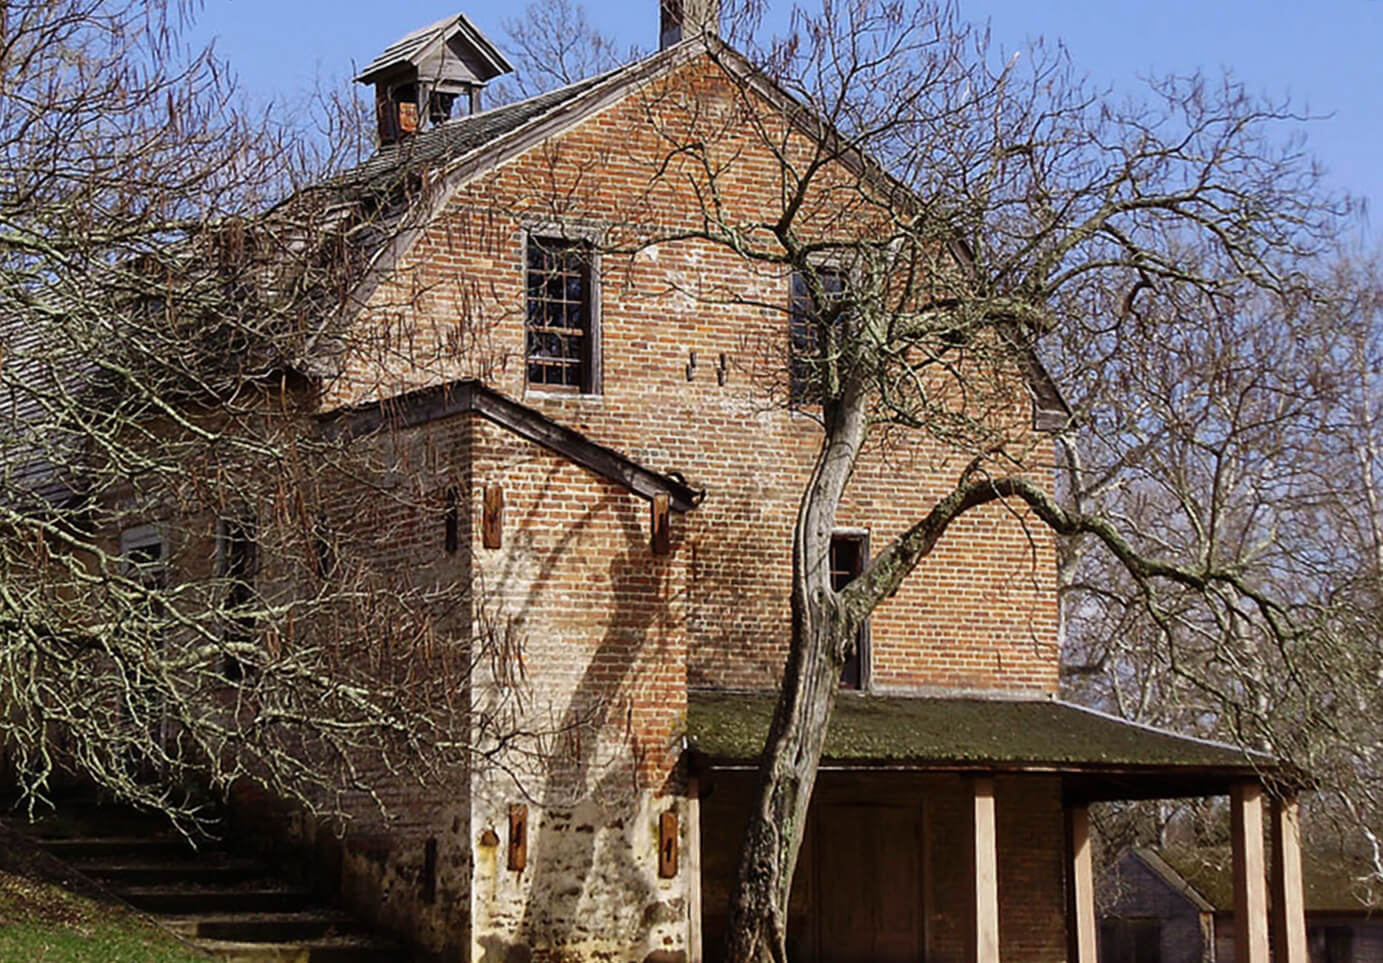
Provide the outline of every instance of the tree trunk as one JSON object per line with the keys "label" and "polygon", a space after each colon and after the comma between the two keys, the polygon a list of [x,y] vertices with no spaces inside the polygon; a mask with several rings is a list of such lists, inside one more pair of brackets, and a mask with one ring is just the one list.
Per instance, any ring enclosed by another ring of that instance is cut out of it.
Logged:
{"label": "tree trunk", "polygon": [[826,412],[826,434],[796,519],[794,535],[791,644],[779,697],[762,756],[754,804],[745,833],[736,883],[731,899],[726,956],[731,963],[781,963],[786,960],[787,908],[815,779],[849,644],[854,642],[860,618],[843,607],[830,582],[830,545],[836,509],[851,473],[864,435],[864,419],[857,400],[846,398]]}
{"label": "tree trunk", "polygon": [[808,808],[844,661],[829,657],[836,646],[824,635],[794,649],[790,662],[797,661],[791,692],[786,687],[774,717],[756,791],[756,802],[747,826],[730,914],[728,958],[733,963],[762,963],[786,961],[787,908],[798,854],[803,838]]}

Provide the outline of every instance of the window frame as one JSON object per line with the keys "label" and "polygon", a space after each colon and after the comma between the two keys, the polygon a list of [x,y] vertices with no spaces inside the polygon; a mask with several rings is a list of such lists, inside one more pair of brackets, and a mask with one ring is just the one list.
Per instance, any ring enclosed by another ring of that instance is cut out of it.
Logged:
{"label": "window frame", "polygon": [[[168,561],[168,543],[160,527],[153,524],[143,524],[120,530],[118,541],[118,553],[121,560],[123,574],[137,580],[150,589],[165,588],[167,583]],[[133,557],[137,551],[156,546],[159,553],[155,559],[143,560]]]}
{"label": "window frame", "polygon": [[[870,556],[870,534],[868,529],[854,528],[836,528],[831,533],[828,560],[832,589],[838,591],[860,574],[867,568]],[[866,618],[858,629],[854,659],[846,662],[839,683],[842,690],[868,692],[872,684],[872,636],[870,628],[871,619]],[[849,578],[837,585],[836,545],[848,543],[856,546],[856,568]],[[852,660],[855,664],[856,678],[852,683],[849,678]]]}
{"label": "window frame", "polygon": [[[565,395],[597,396],[603,394],[601,272],[601,262],[594,231],[578,229],[565,225],[542,224],[526,227],[523,237],[523,345],[525,390],[529,392],[546,392]],[[583,349],[578,368],[579,384],[572,385],[532,381],[529,342],[530,326],[530,261],[535,245],[550,244],[570,249],[579,248],[583,251],[584,313]]]}

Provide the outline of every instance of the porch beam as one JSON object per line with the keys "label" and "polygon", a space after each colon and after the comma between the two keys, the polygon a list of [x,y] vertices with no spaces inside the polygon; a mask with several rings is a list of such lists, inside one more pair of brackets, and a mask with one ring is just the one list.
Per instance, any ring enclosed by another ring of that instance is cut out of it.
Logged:
{"label": "porch beam", "polygon": [[1271,909],[1275,963],[1308,963],[1308,954],[1305,921],[1298,802],[1294,796],[1272,798],[1270,811],[1272,848],[1271,881],[1272,890]]}
{"label": "porch beam", "polygon": [[1096,924],[1093,865],[1088,806],[1074,805],[1066,809],[1069,850],[1071,887],[1072,963],[1097,963]]}
{"label": "porch beam", "polygon": [[972,911],[967,942],[970,963],[999,963],[999,922],[997,844],[994,780],[992,776],[974,776],[970,778],[972,826]]}
{"label": "porch beam", "polygon": [[1231,787],[1231,833],[1234,893],[1235,963],[1269,963],[1265,865],[1263,839],[1262,788],[1258,782],[1240,781]]}

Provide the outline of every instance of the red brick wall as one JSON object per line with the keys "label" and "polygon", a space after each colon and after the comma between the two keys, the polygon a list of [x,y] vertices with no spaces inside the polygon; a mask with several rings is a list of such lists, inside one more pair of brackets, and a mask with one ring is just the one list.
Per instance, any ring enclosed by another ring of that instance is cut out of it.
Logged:
{"label": "red brick wall", "polygon": [[[676,736],[686,711],[686,568],[684,540],[675,538],[671,554],[655,555],[650,548],[649,503],[620,486],[480,418],[474,418],[472,515],[480,517],[485,485],[501,485],[504,495],[503,545],[497,549],[484,548],[477,525],[471,542],[477,605],[508,627],[521,650],[508,653],[505,663],[481,661],[486,678],[531,691],[542,702],[563,707],[563,715],[547,722],[561,729],[537,774],[542,783],[525,787],[535,799],[559,798],[588,790],[592,778],[618,778],[635,787],[660,789],[681,751]],[[607,769],[612,765],[626,768],[617,775]]]}
{"label": "red brick wall", "polygon": [[[485,486],[500,485],[504,494],[502,545],[485,549],[478,525],[471,540],[478,609],[510,632],[512,646],[482,661],[474,699],[478,718],[485,715],[496,695],[508,699],[497,729],[522,731],[473,778],[471,828],[477,847],[472,911],[477,952],[502,958],[511,944],[528,948],[536,959],[640,959],[653,952],[685,949],[687,862],[669,879],[657,875],[658,820],[671,809],[685,828],[687,806],[675,773],[686,706],[686,545],[677,537],[666,556],[651,551],[648,503],[623,488],[478,417],[473,422],[472,517],[481,517]],[[527,865],[519,870],[508,863],[509,806],[525,805],[528,818]],[[480,739],[479,749],[493,749],[493,740]]]}
{"label": "red brick wall", "polygon": [[[673,82],[635,95],[459,189],[374,299],[360,324],[388,349],[357,353],[330,398],[352,399],[463,375],[482,375],[494,386],[656,469],[680,471],[708,493],[700,509],[673,522],[689,556],[688,612],[689,684],[763,687],[777,679],[786,641],[792,521],[820,434],[813,420],[774,404],[787,321],[783,312],[717,302],[735,294],[787,307],[787,277],[757,268],[706,243],[681,242],[628,257],[605,254],[601,262],[603,392],[590,398],[526,389],[523,368],[523,247],[525,226],[560,222],[573,231],[604,228],[627,235],[629,223],[690,224],[698,211],[676,177],[652,180],[650,158],[660,157],[656,126],[680,123],[684,87],[694,85],[704,117],[723,113],[723,152],[741,149],[735,174],[725,181],[735,213],[762,220],[777,171],[761,149],[742,139],[727,86],[716,83],[717,68],[694,64]],[[1055,690],[1058,679],[1053,543],[1008,506],[992,506],[963,517],[902,589],[873,618],[874,682],[880,689],[941,686]],[[839,525],[868,529],[875,550],[928,509],[969,459],[927,440],[885,443],[876,437],[877,447],[864,457],[841,510]],[[1031,443],[1028,402],[1015,384],[1015,396],[995,403],[983,415],[1008,429],[1020,445]],[[728,359],[727,384],[719,386],[713,368],[722,352]],[[698,357],[693,382],[685,374],[691,351]]]}

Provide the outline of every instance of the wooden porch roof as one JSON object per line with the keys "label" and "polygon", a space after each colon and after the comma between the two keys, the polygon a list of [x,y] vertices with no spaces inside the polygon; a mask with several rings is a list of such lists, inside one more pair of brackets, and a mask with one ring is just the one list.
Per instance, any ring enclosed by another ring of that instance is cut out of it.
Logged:
{"label": "wooden porch roof", "polygon": [[[1279,769],[1275,758],[1226,744],[1174,734],[1051,698],[912,697],[841,693],[832,717],[821,764],[823,770],[886,770],[992,772],[1039,772],[1063,774],[1068,796],[1081,801],[1223,794],[1236,780],[1265,778]],[[695,690],[688,694],[687,739],[696,760],[711,769],[742,768],[758,760],[778,693]]]}

